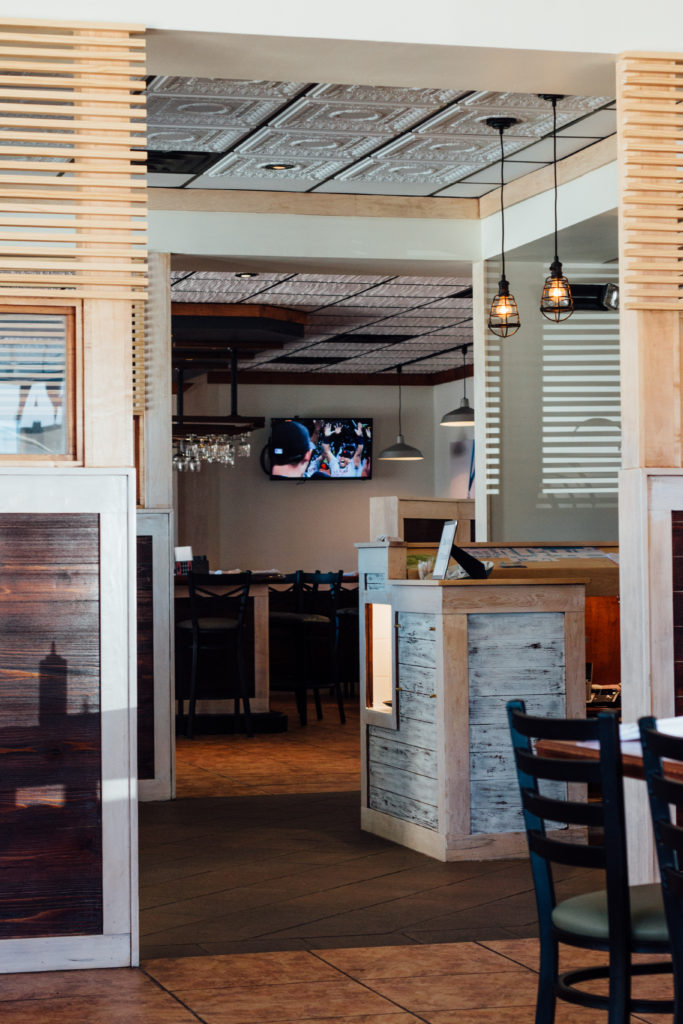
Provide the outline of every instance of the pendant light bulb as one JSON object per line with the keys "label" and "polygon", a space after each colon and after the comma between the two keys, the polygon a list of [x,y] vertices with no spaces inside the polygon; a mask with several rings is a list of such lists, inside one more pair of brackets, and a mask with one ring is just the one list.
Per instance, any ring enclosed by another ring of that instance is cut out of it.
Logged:
{"label": "pendant light bulb", "polygon": [[575,310],[569,282],[562,269],[562,264],[559,259],[558,249],[557,203],[558,199],[557,176],[557,102],[565,97],[561,95],[547,94],[540,94],[540,98],[551,102],[553,110],[553,160],[554,182],[554,231],[555,253],[554,261],[550,264],[550,274],[545,280],[540,303],[540,310],[544,317],[553,322],[561,322],[569,318]]}
{"label": "pendant light bulb", "polygon": [[507,129],[518,123],[518,119],[510,117],[492,117],[486,119],[486,124],[491,128],[499,132],[501,153],[501,247],[502,275],[499,282],[498,291],[491,304],[488,322],[488,328],[493,334],[504,338],[512,336],[521,326],[517,305],[514,296],[510,294],[509,285],[505,275],[505,233],[504,210],[504,162],[505,158],[503,140],[503,133]]}
{"label": "pendant light bulb", "polygon": [[509,291],[509,284],[504,276],[499,282],[498,291],[493,300],[490,309],[488,325],[490,331],[500,337],[506,338],[515,334],[521,325],[516,301]]}

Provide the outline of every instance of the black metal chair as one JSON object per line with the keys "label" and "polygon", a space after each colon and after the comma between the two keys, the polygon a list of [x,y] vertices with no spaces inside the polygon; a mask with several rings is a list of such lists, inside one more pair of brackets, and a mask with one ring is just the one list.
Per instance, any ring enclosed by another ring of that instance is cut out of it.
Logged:
{"label": "black metal chair", "polygon": [[280,581],[288,586],[284,591],[272,588],[270,597],[275,609],[269,613],[270,665],[270,689],[276,691],[293,691],[301,725],[307,725],[307,691],[312,691],[318,720],[323,719],[319,690],[327,685],[335,692],[341,723],[346,723],[342,692],[337,670],[338,644],[338,625],[336,606],[343,573],[339,571],[330,573],[307,573],[299,570],[292,583],[291,574]]}
{"label": "black metal chair", "polygon": [[179,718],[183,717],[184,699],[189,697],[189,707],[185,725],[186,736],[192,739],[201,666],[212,673],[210,697],[233,697],[236,728],[239,717],[241,699],[246,735],[253,736],[245,653],[245,625],[251,572],[218,576],[191,572],[187,576],[189,595],[190,618],[176,623],[176,649],[181,658],[190,659],[189,690],[186,695],[182,685],[180,671],[176,675],[176,694]]}
{"label": "black metal chair", "polygon": [[350,697],[355,696],[360,674],[359,643],[359,587],[345,587],[341,586],[337,601],[338,661],[338,677],[343,689],[344,697]]}
{"label": "black metal chair", "polygon": [[[607,711],[590,720],[549,719],[527,715],[522,700],[507,705],[536,897],[540,939],[540,967],[535,1024],[553,1024],[556,999],[608,1011],[608,1024],[627,1024],[633,1013],[672,1012],[672,1000],[632,998],[631,983],[633,975],[671,973],[671,961],[633,964],[633,953],[668,954],[670,945],[659,885],[628,886],[622,771],[617,716]],[[605,888],[557,902],[553,874],[553,864],[595,868],[604,871]],[[540,756],[531,740],[598,741],[600,759]],[[607,951],[608,964],[575,969],[561,974],[558,967],[558,942],[589,950]],[[577,800],[565,787],[572,784],[600,788],[595,800]],[[579,984],[609,978],[608,996],[578,988]],[[566,828],[579,825],[582,835],[567,835]]]}
{"label": "black metal chair", "polygon": [[[683,820],[681,816],[683,809],[683,781],[667,777],[662,765],[662,758],[683,764],[683,738],[671,736],[657,730],[656,720],[651,716],[639,719],[644,766],[660,872],[663,900],[671,941],[674,982],[674,1024],[683,1024]],[[675,808],[673,820],[670,807]]]}

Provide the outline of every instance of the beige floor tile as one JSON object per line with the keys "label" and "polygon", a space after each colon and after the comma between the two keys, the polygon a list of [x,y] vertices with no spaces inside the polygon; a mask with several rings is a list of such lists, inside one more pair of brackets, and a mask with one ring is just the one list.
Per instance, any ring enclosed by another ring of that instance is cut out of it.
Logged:
{"label": "beige floor tile", "polygon": [[[422,1024],[419,1018],[410,1013],[403,1012],[379,1014],[364,1014],[358,1015],[354,1014],[341,1016],[324,1017],[322,1024]],[[286,1020],[278,1020],[276,1024],[298,1024],[307,1019],[297,1015],[296,1019]],[[248,1022],[239,1022],[239,1024],[248,1024]]]}
{"label": "beige floor tile", "polygon": [[435,975],[407,978],[385,979],[364,978],[364,984],[376,992],[406,1009],[421,1015],[430,1010],[506,1007],[536,1003],[537,976],[529,971],[512,970],[508,972],[493,975],[481,974]]}
{"label": "beige floor tile", "polygon": [[[142,971],[132,968],[122,968],[109,970],[83,970],[0,975],[0,1002],[19,1000],[41,1000],[59,997],[91,997],[115,1002],[120,999],[141,999],[158,993],[158,988]],[[3,1007],[0,1016],[5,1012]]]}
{"label": "beige floor tile", "polygon": [[2,1024],[197,1024],[197,1018],[167,993],[158,989],[154,992],[137,997],[106,994],[8,1002],[2,1004]]}
{"label": "beige floor tile", "polygon": [[272,985],[322,981],[341,980],[341,975],[335,968],[323,962],[309,952],[289,952],[244,954],[144,961],[143,967],[153,978],[170,991],[183,996],[188,993],[203,992],[236,987]]}
{"label": "beige floor tile", "polygon": [[404,947],[372,947],[345,949],[327,949],[317,951],[320,957],[356,979],[412,977],[420,975],[436,975],[524,970],[524,968],[475,943],[460,943],[420,945]]}
{"label": "beige floor tile", "polygon": [[[535,1003],[526,1006],[506,1007],[502,1017],[500,1008],[440,1011],[426,1014],[423,1019],[430,1024],[535,1024]],[[560,1004],[557,1008],[555,1024],[606,1024],[606,1016],[605,1012],[586,1009],[581,1007]],[[631,1024],[641,1024],[640,1020],[634,1017]],[[671,1024],[670,1016],[665,1024]]]}
{"label": "beige floor tile", "polygon": [[186,999],[187,1005],[208,1024],[265,1024],[269,1022],[316,1020],[333,1017],[351,1017],[379,1015],[381,1024],[381,1015],[397,1012],[397,1007],[377,994],[350,980],[345,979],[338,982],[304,983],[299,984],[255,986],[230,989],[229,998],[223,992],[209,992]]}

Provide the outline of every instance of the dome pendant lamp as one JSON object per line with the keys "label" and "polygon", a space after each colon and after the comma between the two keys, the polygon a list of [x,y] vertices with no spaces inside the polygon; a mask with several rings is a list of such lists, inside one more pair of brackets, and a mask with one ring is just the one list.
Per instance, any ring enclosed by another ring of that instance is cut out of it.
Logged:
{"label": "dome pendant lamp", "polygon": [[511,117],[492,117],[486,119],[486,124],[491,128],[498,131],[500,135],[501,157],[501,240],[502,274],[498,287],[498,292],[494,298],[491,305],[488,323],[489,330],[497,336],[505,338],[514,334],[520,328],[520,320],[516,302],[514,296],[510,294],[508,282],[505,275],[505,238],[504,215],[504,154],[503,135],[504,131],[518,123],[518,119]]}
{"label": "dome pendant lamp", "polygon": [[406,444],[402,433],[401,418],[401,376],[402,366],[397,366],[398,384],[398,435],[394,444],[380,452],[378,459],[382,460],[405,461],[416,461],[424,459],[422,452],[418,449]]}
{"label": "dome pendant lamp", "polygon": [[553,111],[553,159],[554,181],[554,231],[555,253],[554,260],[550,266],[550,275],[546,278],[540,302],[540,311],[549,321],[560,322],[569,318],[574,311],[574,305],[568,280],[562,271],[562,264],[559,260],[558,254],[557,201],[557,138],[556,134],[557,124],[557,102],[565,97],[561,95],[549,94],[539,94],[540,98],[552,103]]}
{"label": "dome pendant lamp", "polygon": [[474,418],[474,410],[470,405],[467,398],[466,389],[466,377],[464,371],[466,363],[466,355],[469,345],[463,345],[461,350],[463,355],[463,372],[464,394],[459,407],[445,414],[440,421],[440,426],[473,426],[475,421]]}

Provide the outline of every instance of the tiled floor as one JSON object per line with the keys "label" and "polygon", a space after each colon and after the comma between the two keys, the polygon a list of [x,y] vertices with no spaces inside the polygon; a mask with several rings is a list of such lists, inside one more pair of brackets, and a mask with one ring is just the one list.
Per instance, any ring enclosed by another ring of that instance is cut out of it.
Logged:
{"label": "tiled floor", "polygon": [[[290,730],[285,734],[201,738],[177,743],[178,795],[176,802],[141,805],[141,946],[144,957],[159,957],[433,943],[530,937],[536,934],[533,890],[527,860],[442,863],[359,830],[359,729],[357,708],[349,707],[347,726],[340,726],[334,705],[326,704],[323,720],[301,728],[292,707],[279,695],[274,706],[290,712]],[[588,870],[566,869],[559,889],[564,896],[596,887]]]}
{"label": "tiled floor", "polygon": [[[149,960],[138,970],[81,971],[0,977],[0,1013],[4,1024],[236,1024],[300,1024],[307,1021],[340,1024],[534,1024],[537,942],[531,938],[506,941],[414,946],[407,948],[384,947],[250,954]],[[566,1005],[559,1006],[556,1024],[604,1024],[606,1014]],[[632,1017],[632,1021],[670,1024],[670,1016]]]}
{"label": "tiled floor", "polygon": [[[526,861],[443,864],[359,831],[358,720],[352,709],[344,729],[329,706],[322,721],[301,729],[291,713],[289,733],[254,737],[211,737],[178,744],[178,799],[174,803],[141,805],[141,921],[143,962],[141,970],[75,971],[0,977],[0,1017],[4,1024],[297,1024],[307,1021],[340,1024],[534,1024],[537,946],[531,882]],[[606,1014],[562,1004],[555,1024],[604,1024]],[[591,887],[589,872],[568,871],[560,886],[562,896]],[[568,953],[565,964],[587,963],[585,954]],[[670,1016],[631,1018],[669,1024]],[[661,980],[648,978],[647,983],[660,996]]]}

